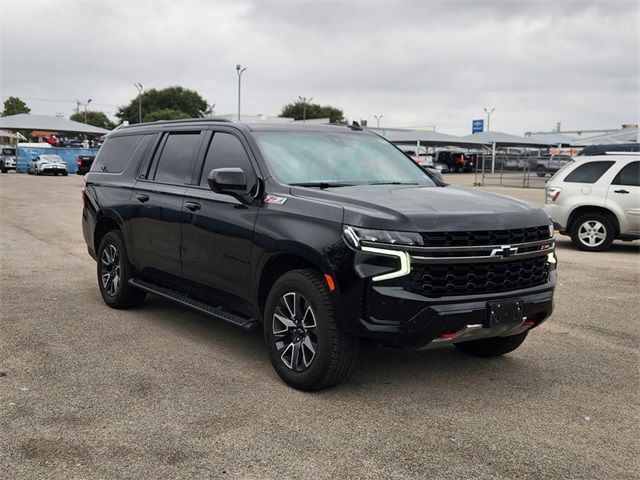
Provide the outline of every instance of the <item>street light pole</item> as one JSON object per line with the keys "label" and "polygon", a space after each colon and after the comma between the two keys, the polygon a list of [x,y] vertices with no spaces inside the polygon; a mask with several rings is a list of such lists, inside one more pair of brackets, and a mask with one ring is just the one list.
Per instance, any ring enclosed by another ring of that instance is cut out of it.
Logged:
{"label": "street light pole", "polygon": [[143,87],[141,83],[135,83],[134,85],[138,90],[139,94],[138,96],[139,116],[139,123],[142,123],[142,113],[141,100],[141,96],[143,91]]}
{"label": "street light pole", "polygon": [[84,105],[84,124],[87,124],[87,108],[90,103],[91,103],[92,99],[90,98]]}
{"label": "street light pole", "polygon": [[298,96],[299,101],[302,102],[303,106],[303,123],[306,123],[306,108],[307,102],[309,103],[313,100],[313,96],[308,99],[305,97]]}
{"label": "street light pole", "polygon": [[490,118],[491,114],[495,111],[495,108],[491,108],[491,110],[486,109],[488,108],[483,108],[487,115],[487,131],[490,131]]}
{"label": "street light pole", "polygon": [[238,122],[242,121],[241,120],[241,78],[243,73],[246,69],[246,67],[244,68],[239,64],[236,65],[236,69],[238,76]]}
{"label": "street light pole", "polygon": [[377,128],[379,128],[380,124],[380,119],[384,118],[383,117],[383,115],[374,115],[375,120],[376,118],[377,124]]}

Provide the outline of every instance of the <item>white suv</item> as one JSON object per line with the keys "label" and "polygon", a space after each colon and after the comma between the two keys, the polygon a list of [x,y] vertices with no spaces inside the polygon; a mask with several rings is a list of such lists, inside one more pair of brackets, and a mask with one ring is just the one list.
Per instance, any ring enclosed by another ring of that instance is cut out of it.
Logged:
{"label": "white suv", "polygon": [[640,239],[640,155],[616,153],[589,157],[578,160],[562,168],[549,180],[546,188],[545,209],[561,234],[570,235],[574,246],[582,250],[591,251],[606,251],[615,239],[630,241]]}

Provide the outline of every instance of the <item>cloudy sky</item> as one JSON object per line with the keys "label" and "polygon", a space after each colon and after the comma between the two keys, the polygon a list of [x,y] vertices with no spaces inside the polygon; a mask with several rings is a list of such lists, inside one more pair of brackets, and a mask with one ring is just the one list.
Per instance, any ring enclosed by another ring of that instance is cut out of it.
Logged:
{"label": "cloudy sky", "polygon": [[315,102],[341,107],[350,120],[369,119],[375,125],[374,115],[383,115],[381,126],[436,126],[439,131],[455,134],[470,133],[471,119],[483,117],[483,106],[496,109],[491,119],[492,129],[521,135],[524,131],[552,130],[560,120],[564,130],[614,128],[623,123],[638,123],[640,111],[640,2],[636,1],[433,1],[132,1],[0,1],[0,96],[21,96],[36,114],[72,114],[76,99],[93,98],[92,106],[113,116],[118,106],[129,102],[136,94],[133,82],[156,88],[178,85],[198,90],[220,115],[237,111],[237,62],[247,67],[243,80],[243,113],[278,114],[282,105],[300,96],[313,97]]}

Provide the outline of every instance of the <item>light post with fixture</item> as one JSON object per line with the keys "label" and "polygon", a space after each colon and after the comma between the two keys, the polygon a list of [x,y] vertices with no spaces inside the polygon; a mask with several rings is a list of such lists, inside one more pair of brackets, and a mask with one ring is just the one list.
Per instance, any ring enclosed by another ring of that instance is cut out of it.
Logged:
{"label": "light post with fixture", "polygon": [[236,65],[236,69],[238,76],[238,122],[242,121],[241,120],[241,78],[243,73],[246,69],[246,67],[244,68],[239,64]]}
{"label": "light post with fixture", "polygon": [[483,108],[487,115],[487,131],[490,131],[490,119],[491,115],[495,110],[495,108],[491,108],[491,110],[486,109],[488,108]]}
{"label": "light post with fixture", "polygon": [[138,95],[139,116],[139,123],[142,123],[142,113],[141,100],[141,96],[143,91],[143,87],[141,83],[135,83],[134,85],[138,90],[139,94]]}
{"label": "light post with fixture", "polygon": [[374,115],[375,120],[376,118],[377,124],[377,128],[379,128],[380,124],[380,119],[384,118],[383,117],[383,115]]}

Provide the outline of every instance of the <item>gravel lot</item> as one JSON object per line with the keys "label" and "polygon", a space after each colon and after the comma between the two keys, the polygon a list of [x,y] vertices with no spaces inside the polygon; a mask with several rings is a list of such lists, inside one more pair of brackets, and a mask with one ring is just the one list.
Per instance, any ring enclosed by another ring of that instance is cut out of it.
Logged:
{"label": "gravel lot", "polygon": [[[574,251],[566,237],[559,237],[559,282],[554,315],[515,352],[500,359],[485,360],[467,357],[453,349],[401,353],[373,346],[363,346],[360,363],[348,381],[333,390],[310,394],[287,388],[271,369],[260,335],[247,333],[152,296],[140,308],[126,312],[105,307],[98,292],[94,263],[88,255],[80,229],[82,177],[36,177],[12,174],[0,176],[0,376],[0,478],[383,478],[526,478],[617,479],[638,478],[639,372],[640,243],[617,243],[609,253],[593,254]],[[543,190],[492,189],[542,204]],[[448,176],[453,183],[471,184],[474,175]]]}

